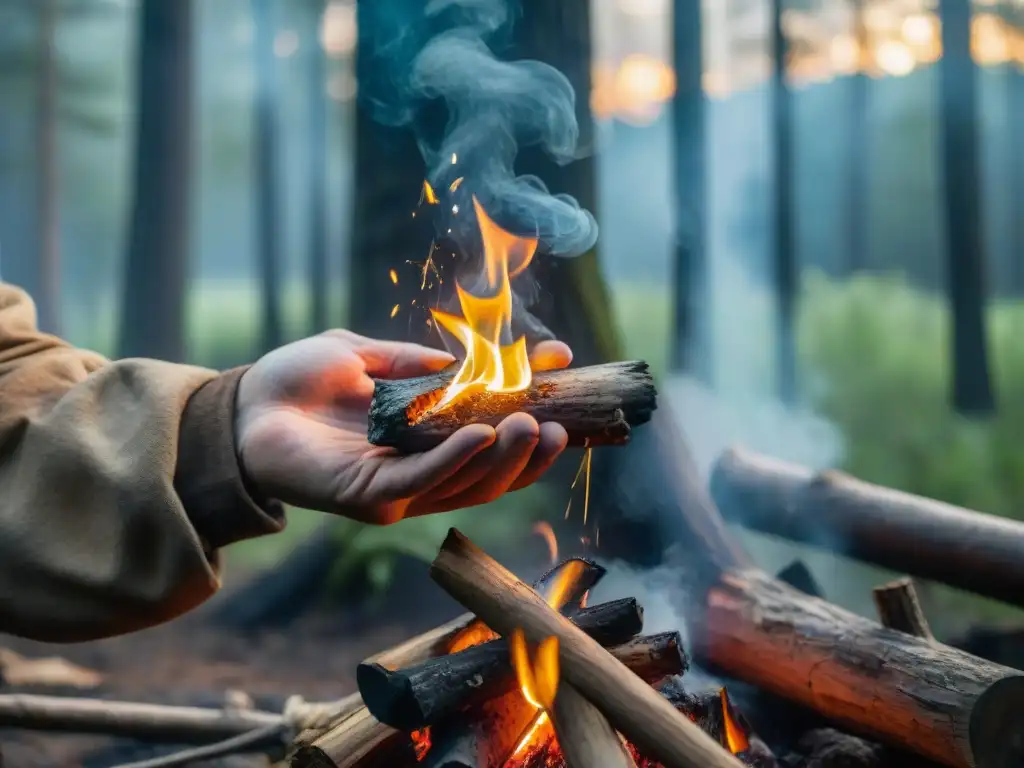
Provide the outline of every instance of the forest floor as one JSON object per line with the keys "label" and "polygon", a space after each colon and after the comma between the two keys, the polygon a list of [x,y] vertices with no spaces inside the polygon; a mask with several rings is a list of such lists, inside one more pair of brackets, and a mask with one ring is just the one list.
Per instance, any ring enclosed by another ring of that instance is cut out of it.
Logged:
{"label": "forest floor", "polygon": [[[355,689],[354,674],[357,664],[364,658],[446,621],[459,613],[456,604],[435,602],[436,611],[404,611],[405,601],[397,609],[368,616],[360,608],[320,606],[283,628],[267,628],[243,633],[220,627],[210,618],[225,595],[193,614],[160,627],[123,637],[73,645],[53,645],[0,636],[0,646],[30,658],[60,657],[102,675],[100,687],[87,689],[0,688],[0,692],[31,692],[170,704],[220,707],[227,691],[242,691],[250,695],[259,709],[279,708],[287,697],[296,693],[311,701],[337,699]],[[152,755],[152,751],[136,751],[135,745],[104,738],[4,730],[0,736],[0,767],[5,768],[59,768],[88,765],[99,768]],[[260,765],[249,760],[241,765]]]}

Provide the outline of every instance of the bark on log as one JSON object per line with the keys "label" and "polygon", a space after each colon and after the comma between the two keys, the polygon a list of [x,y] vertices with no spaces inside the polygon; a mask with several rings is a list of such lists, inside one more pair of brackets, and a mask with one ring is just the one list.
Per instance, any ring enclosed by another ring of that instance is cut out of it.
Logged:
{"label": "bark on log", "polygon": [[293,754],[290,761],[291,768],[365,768],[382,765],[413,765],[415,761],[415,751],[410,736],[382,724],[372,717],[365,708],[360,708],[308,745],[300,746]]}
{"label": "bark on log", "polygon": [[[377,663],[362,663],[357,667],[356,678],[362,698],[371,713],[379,720],[400,730],[410,730],[439,722],[460,709],[475,705],[508,692],[514,687],[515,678],[510,667],[507,640],[497,639],[471,647],[459,652],[430,659],[420,664],[392,671]],[[632,597],[584,609],[572,618],[573,622],[605,646],[626,643],[642,629],[642,610]]]}
{"label": "bark on log", "polygon": [[553,711],[550,715],[567,768],[636,768],[636,765],[619,736],[599,710],[584,697],[570,684],[559,685]]}
{"label": "bark on log", "polygon": [[472,423],[497,424],[510,414],[521,411],[531,414],[540,422],[554,421],[563,425],[569,436],[569,446],[619,445],[628,442],[632,427],[646,423],[657,406],[654,382],[645,362],[633,361],[534,373],[529,389],[512,393],[481,392],[468,395],[437,411],[430,410],[441,398],[453,375],[451,371],[405,380],[377,380],[369,415],[368,439],[372,444],[393,447],[405,453],[431,449],[464,425]]}
{"label": "bark on log", "polygon": [[914,636],[930,640],[934,638],[919,601],[913,582],[910,578],[903,578],[873,589],[873,597],[882,626]]}
{"label": "bark on log", "polygon": [[708,594],[706,613],[693,637],[695,654],[710,667],[804,705],[859,732],[955,768],[1007,768],[1024,764],[1024,673],[982,660],[942,645],[897,632],[785,586],[758,571],[728,572]]}
{"label": "bark on log", "polygon": [[606,716],[612,726],[622,733],[642,751],[668,768],[739,768],[739,761],[724,750],[664,698],[567,619],[548,607],[540,597],[456,530],[452,528],[431,568],[431,576],[450,594],[494,629],[506,636],[520,627],[528,641],[536,643],[550,636],[559,637],[561,679],[574,686]]}
{"label": "bark on log", "polygon": [[734,449],[724,453],[715,466],[711,479],[712,495],[726,518],[747,528],[800,542],[832,549],[848,556],[1024,607],[1024,523],[982,513],[866,483],[838,471],[815,472],[803,467]]}

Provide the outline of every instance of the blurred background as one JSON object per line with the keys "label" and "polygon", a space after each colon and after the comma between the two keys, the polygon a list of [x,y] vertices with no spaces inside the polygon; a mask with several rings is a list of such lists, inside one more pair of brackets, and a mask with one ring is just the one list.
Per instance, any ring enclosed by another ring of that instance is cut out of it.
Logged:
{"label": "blurred background", "polygon": [[[561,68],[576,87],[584,150],[579,162],[539,172],[555,191],[568,191],[594,212],[602,231],[595,249],[541,280],[555,331],[572,342],[580,360],[640,356],[653,364],[704,469],[732,442],[818,468],[837,465],[864,479],[1001,515],[1024,517],[1024,150],[1014,137],[1024,126],[1024,1],[1007,0],[703,0],[525,0],[517,50]],[[0,273],[36,297],[43,327],[107,355],[147,355],[221,368],[245,362],[281,343],[336,325],[393,338],[415,338],[422,323],[409,302],[432,241],[412,221],[425,173],[412,139],[374,125],[360,105],[360,9],[350,0],[0,0]],[[428,558],[453,519],[483,544],[529,534],[531,520],[562,517],[577,455],[567,475],[499,502],[499,513],[463,512],[377,531],[334,522],[331,535],[343,573],[365,570],[371,584],[386,585],[398,555]],[[831,598],[870,611],[868,588],[879,574],[826,556],[807,556]],[[239,546],[231,555],[242,571],[282,560],[321,522],[297,510],[287,534]],[[927,588],[924,600],[957,604],[948,621],[1007,616],[1009,609]],[[762,558],[782,565],[799,549],[748,535]]]}

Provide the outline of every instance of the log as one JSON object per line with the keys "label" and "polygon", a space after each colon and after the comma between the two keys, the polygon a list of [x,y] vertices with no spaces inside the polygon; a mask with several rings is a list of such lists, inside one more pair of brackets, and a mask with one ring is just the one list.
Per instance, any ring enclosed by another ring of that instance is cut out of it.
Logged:
{"label": "log", "polygon": [[636,768],[636,764],[618,735],[601,712],[584,697],[570,683],[559,686],[551,718],[567,768]]}
{"label": "log", "polygon": [[571,446],[621,445],[628,442],[633,427],[648,422],[657,405],[654,382],[645,362],[631,361],[535,373],[528,389],[512,393],[479,392],[467,395],[440,409],[431,410],[440,400],[454,373],[447,370],[434,375],[402,380],[377,380],[369,414],[368,439],[371,444],[392,447],[402,452],[419,452],[432,448],[463,426],[473,423],[497,424],[513,413],[522,411],[531,414],[540,422],[558,422],[566,428]]}
{"label": "log", "polygon": [[950,505],[871,484],[837,471],[818,472],[734,448],[721,456],[712,472],[711,492],[726,519],[750,529],[794,541],[831,549],[844,555],[918,577],[938,582],[1024,607],[1024,523]]}
{"label": "log", "polygon": [[380,765],[411,765],[415,763],[416,753],[413,742],[408,735],[383,725],[373,718],[365,708],[360,708],[342,720],[310,744],[298,747],[292,755],[290,762],[291,768],[367,768]]}
{"label": "log", "polygon": [[431,567],[431,577],[467,609],[477,614],[487,625],[506,636],[519,627],[528,641],[535,643],[554,635],[559,641],[562,680],[575,687],[607,717],[611,726],[623,734],[647,755],[669,768],[736,768],[742,764],[717,744],[663,697],[566,618],[551,609],[538,595],[456,530],[452,528]]}
{"label": "log", "polygon": [[919,601],[913,582],[910,578],[903,578],[873,589],[873,597],[882,626],[917,637],[933,640],[934,638]]}
{"label": "log", "polygon": [[[504,639],[497,639],[395,671],[389,670],[380,664],[364,662],[357,667],[356,678],[362,698],[371,713],[382,722],[401,730],[410,730],[439,722],[460,709],[477,704],[505,693],[514,687],[515,679],[509,664],[508,645]],[[586,608],[571,619],[600,643],[605,646],[627,642],[642,629],[642,610],[632,597]]]}
{"label": "log", "polygon": [[1024,673],[982,660],[943,645],[896,631],[799,592],[755,570],[727,572],[707,595],[706,613],[691,635],[695,654],[707,667],[804,705],[858,733],[916,753],[953,768],[1007,768],[1024,763]]}
{"label": "log", "polygon": [[536,720],[538,713],[533,706],[526,701],[518,689],[500,697],[487,701],[479,706],[457,716],[441,726],[432,729],[435,735],[434,744],[424,762],[424,768],[489,768],[493,766],[503,766]]}

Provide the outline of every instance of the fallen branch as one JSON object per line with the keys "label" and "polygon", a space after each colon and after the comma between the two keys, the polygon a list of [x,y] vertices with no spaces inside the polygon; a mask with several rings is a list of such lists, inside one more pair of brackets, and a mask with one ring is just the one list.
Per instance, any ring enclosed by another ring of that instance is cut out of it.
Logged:
{"label": "fallen branch", "polygon": [[431,576],[450,594],[494,629],[506,636],[520,627],[528,641],[536,643],[550,636],[558,637],[563,680],[576,688],[607,717],[612,727],[621,732],[644,753],[669,768],[738,768],[741,764],[675,708],[663,697],[567,619],[550,608],[537,594],[452,528],[431,568]]}
{"label": "fallen branch", "polygon": [[1024,765],[1024,743],[1017,736],[1024,731],[1024,674],[925,639],[894,631],[820,600],[805,595],[753,569],[725,573],[707,595],[706,613],[691,634],[695,654],[708,667],[806,706],[855,730],[955,768]]}
{"label": "fallen branch", "polygon": [[[460,652],[437,657],[413,666],[394,671],[376,663],[363,662],[357,669],[356,677],[363,700],[371,713],[382,722],[405,731],[437,723],[461,708],[475,705],[508,692],[514,687],[515,678],[509,665],[508,644],[503,638],[470,647]],[[573,622],[603,645],[625,643],[642,629],[642,610],[632,597],[587,608],[572,617]]]}
{"label": "fallen branch", "polygon": [[970,510],[870,484],[836,471],[817,473],[802,467],[735,449],[725,452],[714,467],[711,482],[712,494],[726,519],[751,529],[795,541],[832,549],[848,556],[1024,607],[1024,523]]}
{"label": "fallen branch", "polygon": [[648,422],[656,406],[656,390],[646,362],[632,361],[535,373],[529,387],[523,391],[510,393],[479,392],[464,395],[451,404],[435,409],[454,373],[448,371],[415,379],[376,381],[369,417],[368,439],[373,445],[390,446],[404,452],[423,451],[435,446],[463,426],[473,423],[497,424],[507,416],[520,411],[531,414],[540,422],[557,421],[567,430],[571,446],[617,445],[628,442],[632,427]]}
{"label": "fallen branch", "polygon": [[0,728],[130,737],[142,741],[188,744],[208,744],[228,739],[253,730],[284,724],[282,714],[250,710],[232,710],[151,704],[108,700],[21,694],[0,694]]}

